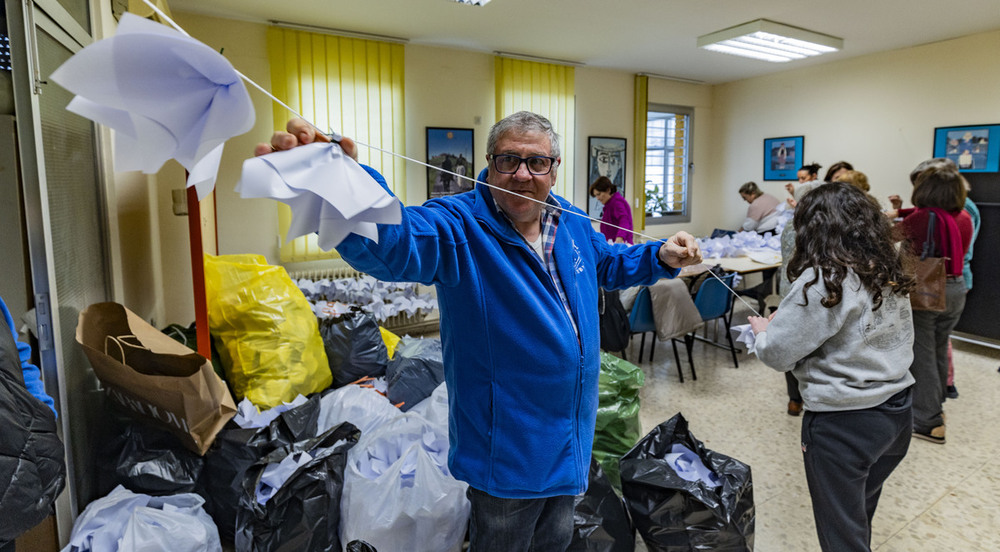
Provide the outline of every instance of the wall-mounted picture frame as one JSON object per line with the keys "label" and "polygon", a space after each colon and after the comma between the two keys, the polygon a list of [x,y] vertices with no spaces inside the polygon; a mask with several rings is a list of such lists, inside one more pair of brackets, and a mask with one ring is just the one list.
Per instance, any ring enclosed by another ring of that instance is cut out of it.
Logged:
{"label": "wall-mounted picture frame", "polygon": [[934,149],[933,156],[947,158],[955,162],[961,172],[991,173],[1000,171],[1000,123],[991,125],[973,125],[935,128],[934,137]]}
{"label": "wall-mounted picture frame", "polygon": [[804,136],[790,136],[792,137],[769,138],[764,139],[764,181],[796,180],[798,171],[803,165]]}
{"label": "wall-mounted picture frame", "polygon": [[437,168],[427,168],[427,181],[428,199],[460,193],[472,190],[474,186],[474,181],[459,177],[451,172],[475,180],[476,174],[474,166],[474,131],[470,128],[426,127],[427,163]]}
{"label": "wall-mounted picture frame", "polygon": [[587,182],[588,196],[588,215],[595,218],[600,218],[604,206],[595,198],[589,196],[589,186],[600,176],[607,176],[617,188],[617,192],[627,197],[625,187],[627,142],[626,138],[591,136],[588,140],[588,178]]}

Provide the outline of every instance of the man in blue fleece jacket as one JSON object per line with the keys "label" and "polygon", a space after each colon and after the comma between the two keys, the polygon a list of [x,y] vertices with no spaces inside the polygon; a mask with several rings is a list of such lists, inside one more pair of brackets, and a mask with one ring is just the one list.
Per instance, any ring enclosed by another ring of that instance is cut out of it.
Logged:
{"label": "man in blue fleece jacket", "polygon": [[[388,281],[413,281],[436,286],[441,318],[440,327],[449,400],[449,467],[455,477],[470,484],[471,550],[544,551],[564,550],[571,542],[573,527],[573,497],[586,489],[598,400],[599,353],[598,286],[612,289],[651,284],[661,278],[676,276],[681,267],[702,261],[696,239],[682,231],[663,243],[652,242],[634,246],[610,245],[572,203],[551,193],[560,161],[559,138],[548,119],[534,113],[518,112],[492,126],[487,142],[488,186],[480,184],[469,192],[430,200],[421,206],[404,207],[400,225],[380,225],[378,242],[352,234],[336,248],[345,260],[359,270]],[[287,129],[256,149],[259,154],[328,139],[302,120],[292,120]],[[349,156],[356,156],[355,144],[347,137],[339,143]],[[388,190],[382,175],[365,166],[378,183]]]}

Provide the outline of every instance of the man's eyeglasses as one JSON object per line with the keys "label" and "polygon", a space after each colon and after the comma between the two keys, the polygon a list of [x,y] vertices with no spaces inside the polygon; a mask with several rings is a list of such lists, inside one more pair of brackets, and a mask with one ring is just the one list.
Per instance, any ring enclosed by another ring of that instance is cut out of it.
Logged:
{"label": "man's eyeglasses", "polygon": [[532,175],[545,175],[550,173],[556,161],[556,158],[545,156],[535,156],[523,158],[514,155],[504,154],[497,155],[493,154],[491,158],[494,168],[499,172],[505,174],[515,174],[523,162],[529,171]]}

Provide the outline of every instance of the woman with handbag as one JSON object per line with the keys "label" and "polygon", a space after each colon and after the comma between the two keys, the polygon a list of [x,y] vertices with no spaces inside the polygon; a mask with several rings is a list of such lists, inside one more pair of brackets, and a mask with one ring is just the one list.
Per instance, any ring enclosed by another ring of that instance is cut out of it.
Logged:
{"label": "woman with handbag", "polygon": [[923,282],[918,281],[918,291],[911,292],[911,301],[914,305],[913,317],[914,329],[914,356],[910,370],[915,379],[913,407],[913,436],[938,444],[945,444],[945,422],[942,408],[946,395],[948,364],[947,351],[949,338],[963,311],[967,290],[962,275],[963,259],[971,243],[973,227],[970,216],[963,209],[966,196],[966,182],[955,165],[948,163],[932,163],[917,176],[911,200],[916,209],[898,224],[916,255],[945,258],[944,310],[922,310],[915,299]]}

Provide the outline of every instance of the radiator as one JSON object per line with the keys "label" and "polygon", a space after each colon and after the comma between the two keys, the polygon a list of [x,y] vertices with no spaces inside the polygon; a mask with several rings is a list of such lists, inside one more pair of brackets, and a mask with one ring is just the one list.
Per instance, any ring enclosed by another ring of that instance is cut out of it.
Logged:
{"label": "radiator", "polygon": [[[397,335],[430,333],[438,331],[438,312],[436,308],[432,313],[418,313],[413,316],[401,313],[387,318],[381,325]],[[316,281],[324,279],[332,280],[354,278],[359,278],[365,274],[347,265],[343,266],[329,267],[318,269],[297,270],[289,272],[289,276],[295,281],[303,279]]]}

